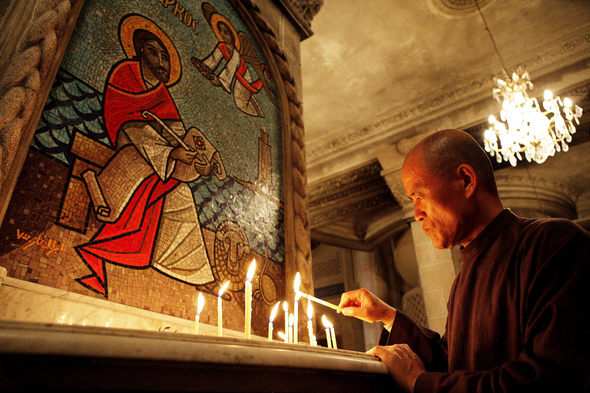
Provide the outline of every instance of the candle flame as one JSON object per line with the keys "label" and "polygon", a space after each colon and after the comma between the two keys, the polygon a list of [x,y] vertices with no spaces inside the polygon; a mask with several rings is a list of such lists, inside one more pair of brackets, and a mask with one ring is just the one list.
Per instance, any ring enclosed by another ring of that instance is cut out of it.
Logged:
{"label": "candle flame", "polygon": [[251,282],[254,275],[254,273],[256,269],[256,261],[254,258],[249,268],[247,274],[246,280],[249,282]]}
{"label": "candle flame", "polygon": [[298,271],[295,276],[294,283],[294,290],[296,294],[297,295],[298,295],[300,291],[299,291],[301,279],[300,274]]}
{"label": "candle flame", "polygon": [[283,310],[286,312],[288,312],[288,305],[287,301],[284,301],[283,304]]}
{"label": "candle flame", "polygon": [[276,303],[276,304],[273,308],[270,315],[269,322],[271,322],[271,324],[274,320],[278,311],[278,308],[280,304],[280,301]]}
{"label": "candle flame", "polygon": [[325,328],[333,328],[333,324],[327,319],[325,315],[322,315],[322,324],[323,324]]}
{"label": "candle flame", "polygon": [[280,331],[277,333],[280,338],[284,341],[287,342],[288,340],[287,336],[284,332]]}
{"label": "candle flame", "polygon": [[198,298],[197,313],[199,316],[204,306],[204,297],[202,293],[200,292],[199,291]]}
{"label": "candle flame", "polygon": [[291,313],[289,314],[289,318],[288,322],[290,327],[294,325],[294,317],[293,313]]}
{"label": "candle flame", "polygon": [[308,300],[307,312],[307,316],[310,321],[313,317],[313,307],[310,300]]}
{"label": "candle flame", "polygon": [[229,280],[223,284],[218,293],[218,296],[221,297],[227,288],[230,282]]}

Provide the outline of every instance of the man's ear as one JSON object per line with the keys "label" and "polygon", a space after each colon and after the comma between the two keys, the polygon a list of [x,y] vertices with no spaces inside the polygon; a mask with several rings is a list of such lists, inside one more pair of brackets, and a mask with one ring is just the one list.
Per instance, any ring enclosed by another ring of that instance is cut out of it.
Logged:
{"label": "man's ear", "polygon": [[478,181],[476,173],[474,169],[470,165],[466,164],[462,164],[457,167],[457,175],[462,183],[461,185],[466,197],[471,197],[473,194],[477,185],[477,181]]}

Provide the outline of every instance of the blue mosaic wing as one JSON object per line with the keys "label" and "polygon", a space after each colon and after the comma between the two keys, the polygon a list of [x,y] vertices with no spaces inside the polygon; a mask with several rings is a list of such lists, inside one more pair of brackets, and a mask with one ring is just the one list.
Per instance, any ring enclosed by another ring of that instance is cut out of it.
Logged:
{"label": "blue mosaic wing", "polygon": [[66,71],[60,68],[57,74],[36,130],[32,144],[34,148],[68,165],[73,163],[74,158],[69,149],[74,133],[79,132],[110,147],[103,116],[103,94]]}
{"label": "blue mosaic wing", "polygon": [[[201,225],[214,232],[224,220],[233,220],[244,228],[255,227],[258,231],[256,235],[248,233],[250,247],[263,256],[268,249],[268,257],[276,262],[282,263],[284,259],[284,241],[283,237],[284,231],[282,209],[277,210],[271,201],[257,194],[234,179],[228,176],[225,180],[220,180],[214,177],[208,178],[200,178],[189,184],[193,192]],[[257,206],[257,209],[247,208],[253,205]],[[277,215],[267,213],[275,211]]]}

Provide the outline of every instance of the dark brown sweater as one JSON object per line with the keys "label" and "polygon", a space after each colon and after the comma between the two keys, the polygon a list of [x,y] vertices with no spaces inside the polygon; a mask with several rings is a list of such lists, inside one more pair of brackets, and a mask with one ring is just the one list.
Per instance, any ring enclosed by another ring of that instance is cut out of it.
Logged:
{"label": "dark brown sweater", "polygon": [[414,392],[590,392],[590,234],[570,221],[558,219],[535,220],[519,218],[508,210],[504,210],[462,251],[463,265],[453,284],[448,303],[448,315],[446,331],[442,339],[437,333],[417,326],[404,313],[398,312],[391,333],[382,335],[382,344],[407,343],[421,357],[428,371],[417,379]]}

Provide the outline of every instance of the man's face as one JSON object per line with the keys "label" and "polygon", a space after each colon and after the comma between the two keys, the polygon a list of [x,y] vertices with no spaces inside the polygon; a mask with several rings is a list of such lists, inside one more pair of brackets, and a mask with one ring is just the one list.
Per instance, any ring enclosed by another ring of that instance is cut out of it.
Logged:
{"label": "man's face", "polygon": [[407,194],[414,204],[414,214],[415,220],[422,223],[422,228],[426,235],[431,238],[434,247],[441,249],[450,248],[458,244],[465,238],[465,230],[469,229],[464,225],[466,221],[465,198],[461,190],[460,180],[448,180],[431,174],[427,171],[419,158],[410,156],[402,169],[402,181]]}
{"label": "man's face", "polygon": [[164,83],[168,82],[170,74],[170,62],[169,55],[166,49],[161,46],[156,40],[148,40],[143,44],[141,51],[141,61],[145,62],[152,73],[160,82]]}

